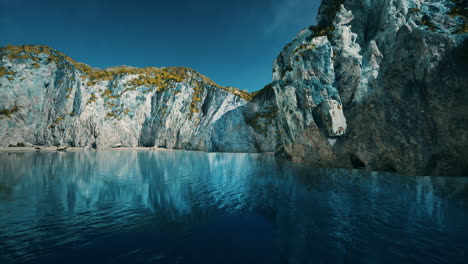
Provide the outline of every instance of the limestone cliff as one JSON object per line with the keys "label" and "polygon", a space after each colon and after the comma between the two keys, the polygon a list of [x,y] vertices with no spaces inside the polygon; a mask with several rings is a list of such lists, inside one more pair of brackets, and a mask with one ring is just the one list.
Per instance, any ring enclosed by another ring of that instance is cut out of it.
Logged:
{"label": "limestone cliff", "polygon": [[468,112],[467,7],[466,0],[323,0],[317,19],[318,24],[304,29],[278,56],[273,65],[273,82],[253,95],[234,88],[220,86],[193,70],[179,67],[149,68],[116,67],[101,70],[76,62],[59,52],[44,46],[5,47],[0,50],[0,147],[20,143],[42,145],[65,145],[81,147],[145,146],[211,151],[256,152],[275,152],[278,157],[322,167],[363,168],[421,175],[468,175]]}
{"label": "limestone cliff", "polygon": [[291,158],[295,161],[321,166],[340,167],[364,167],[374,170],[389,170],[408,174],[431,175],[468,175],[468,106],[467,23],[467,1],[387,0],[323,0],[317,19],[318,25],[303,30],[294,41],[285,48],[274,64],[273,82],[280,113],[279,124],[283,145],[277,152],[278,156]]}
{"label": "limestone cliff", "polygon": [[[191,69],[180,67],[158,68],[151,67],[147,68],[117,67],[105,69],[95,69],[85,64],[76,62],[62,53],[45,46],[17,46],[0,48],[0,146],[16,145],[20,143],[46,146],[57,145],[80,147],[154,146],[175,149],[186,149],[210,151],[227,151],[244,152],[273,151],[275,142],[263,143],[262,136],[257,135],[256,129],[246,125],[242,109],[249,103],[253,95],[235,88],[219,86],[206,77]],[[243,132],[243,137],[232,137],[233,132]],[[230,114],[228,119],[225,114],[238,111],[239,115]]]}

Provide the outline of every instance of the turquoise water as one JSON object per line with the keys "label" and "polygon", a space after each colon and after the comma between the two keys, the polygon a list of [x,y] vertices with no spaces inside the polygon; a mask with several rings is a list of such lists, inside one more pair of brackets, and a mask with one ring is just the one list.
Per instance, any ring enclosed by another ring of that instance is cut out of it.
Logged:
{"label": "turquoise water", "polygon": [[63,153],[0,153],[0,263],[464,263],[468,258],[468,178],[410,177],[393,174],[334,169],[315,169],[277,161],[271,155],[251,154],[227,154],[175,151],[91,151]]}

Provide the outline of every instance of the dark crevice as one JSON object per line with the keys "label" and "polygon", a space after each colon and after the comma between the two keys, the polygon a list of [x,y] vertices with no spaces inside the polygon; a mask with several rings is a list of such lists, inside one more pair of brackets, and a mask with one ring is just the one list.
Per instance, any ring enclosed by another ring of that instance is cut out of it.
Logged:
{"label": "dark crevice", "polygon": [[350,160],[353,168],[358,169],[362,168],[366,168],[366,164],[356,155],[351,153],[350,156]]}

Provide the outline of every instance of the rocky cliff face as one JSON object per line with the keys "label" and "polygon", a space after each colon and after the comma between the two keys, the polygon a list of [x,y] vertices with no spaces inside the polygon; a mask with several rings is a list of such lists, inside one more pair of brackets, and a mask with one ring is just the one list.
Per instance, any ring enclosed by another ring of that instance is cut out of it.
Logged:
{"label": "rocky cliff face", "polygon": [[291,158],[295,161],[321,166],[342,167],[364,167],[374,170],[390,170],[407,174],[432,175],[468,175],[468,117],[467,26],[467,1],[383,0],[323,0],[317,19],[319,25],[306,28],[283,51],[274,64],[273,82],[280,113],[279,124],[283,145],[277,152],[278,156]]}
{"label": "rocky cliff face", "polygon": [[63,145],[77,147],[153,146],[177,149],[188,149],[210,151],[227,151],[244,152],[273,151],[276,143],[270,140],[267,144],[254,128],[246,124],[242,109],[254,106],[257,99],[250,102],[253,95],[235,88],[219,86],[206,77],[191,69],[179,67],[159,68],[147,68],[117,67],[101,70],[76,62],[62,53],[45,46],[18,46],[1,48],[0,56],[0,146],[15,145],[19,143],[38,145]]}
{"label": "rocky cliff face", "polygon": [[257,93],[251,94],[232,88],[219,86],[201,74],[186,68],[144,68],[118,67],[101,70],[74,61],[63,54],[47,47],[35,46],[7,47],[0,50],[0,147],[21,142],[40,145],[67,145],[80,147],[149,146],[210,151],[269,152],[274,150],[278,157],[322,167],[364,168],[422,175],[468,175],[468,113],[467,6],[465,0],[323,0],[317,19],[318,25],[304,29],[279,55],[273,65],[273,82]]}

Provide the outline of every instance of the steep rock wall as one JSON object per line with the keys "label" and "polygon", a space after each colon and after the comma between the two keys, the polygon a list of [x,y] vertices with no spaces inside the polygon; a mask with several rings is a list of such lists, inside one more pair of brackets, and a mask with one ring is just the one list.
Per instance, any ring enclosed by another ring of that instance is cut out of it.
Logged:
{"label": "steep rock wall", "polygon": [[[323,0],[317,19],[318,24],[302,31],[295,40],[286,47],[274,64],[273,77],[278,103],[282,116],[279,120],[283,148],[276,152],[278,156],[291,158],[295,161],[321,166],[340,167],[364,167],[374,170],[389,170],[407,174],[430,175],[468,175],[468,129],[467,44],[467,1],[449,1],[399,0],[384,1],[350,0]],[[321,99],[334,100],[333,104],[342,109],[347,124],[342,126],[344,133],[330,133],[330,125],[344,123],[340,112],[336,121],[313,113],[325,113],[317,106]],[[313,48],[309,53],[315,56],[303,57],[294,63],[294,51],[304,46]],[[313,86],[303,80],[303,72],[314,72],[317,80]],[[320,97],[316,95],[320,89],[325,90]],[[301,67],[297,67],[300,60],[305,60]]]}
{"label": "steep rock wall", "polygon": [[[228,151],[243,152],[274,151],[274,145],[262,147],[262,137],[254,129],[245,123],[243,112],[239,115],[230,114],[228,122],[225,115],[244,107],[253,98],[252,94],[230,87],[221,87],[206,77],[191,69],[180,67],[158,68],[151,67],[141,69],[129,67],[115,67],[102,70],[77,62],[57,51],[45,46],[18,46],[1,48],[0,56],[0,146],[14,145],[21,143],[36,145],[61,145],[77,147],[91,147],[140,146],[211,151]],[[237,123],[246,136],[236,138],[224,135],[230,134],[230,127],[216,123]],[[245,143],[247,138],[252,138],[252,143]]]}

